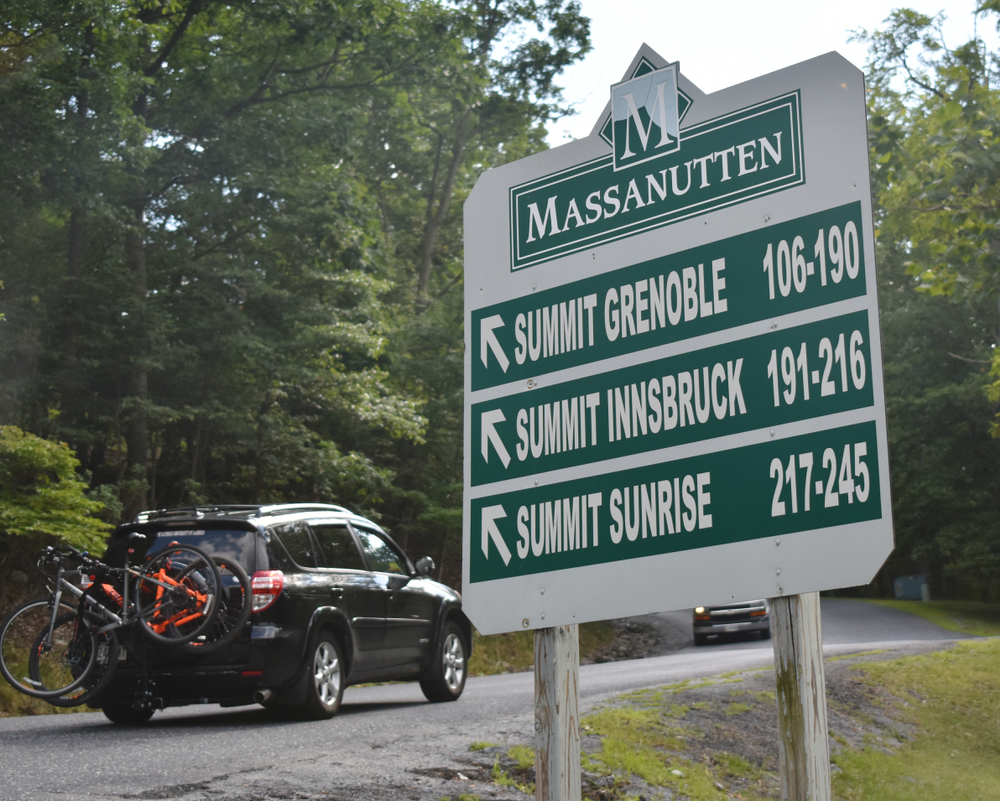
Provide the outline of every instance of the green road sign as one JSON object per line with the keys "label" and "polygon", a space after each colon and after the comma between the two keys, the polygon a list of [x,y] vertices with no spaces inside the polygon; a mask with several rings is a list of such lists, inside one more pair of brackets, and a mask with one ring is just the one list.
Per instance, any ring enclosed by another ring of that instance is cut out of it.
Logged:
{"label": "green road sign", "polygon": [[878,438],[872,422],[665,462],[474,500],[470,513],[481,523],[480,534],[470,551],[470,583],[474,583],[673,553],[791,533],[806,527],[818,529],[871,520],[881,516],[881,487],[874,463]]}
{"label": "green road sign", "polygon": [[852,298],[864,297],[867,292],[861,203],[856,202],[668,255],[505,302],[492,304],[476,310],[472,316],[472,389],[477,390],[618,356]]}
{"label": "green road sign", "polygon": [[609,88],[609,104],[589,137],[484,173],[466,203],[466,316],[463,547],[463,592],[466,611],[482,633],[575,623],[758,597],[770,597],[867,583],[893,548],[863,75],[834,53],[707,96],[680,71],[644,45],[620,82]]}
{"label": "green road sign", "polygon": [[475,486],[581,465],[800,420],[871,407],[873,402],[870,339],[866,312],[860,311],[790,328],[779,328],[764,334],[520,392],[472,405],[472,440],[480,446],[471,454],[471,484]]}

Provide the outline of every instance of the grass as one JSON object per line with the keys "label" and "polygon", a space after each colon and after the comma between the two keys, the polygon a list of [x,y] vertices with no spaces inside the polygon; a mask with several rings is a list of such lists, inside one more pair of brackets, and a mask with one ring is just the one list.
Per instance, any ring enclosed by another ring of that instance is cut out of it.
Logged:
{"label": "grass", "polygon": [[[732,797],[726,792],[724,783],[735,777],[756,779],[757,768],[739,756],[725,753],[717,754],[710,764],[694,761],[684,756],[688,740],[699,736],[684,726],[683,720],[690,708],[670,702],[662,695],[650,694],[644,706],[617,706],[601,709],[583,718],[583,725],[588,732],[602,736],[601,750],[582,756],[583,769],[592,774],[617,779],[612,785],[614,798],[631,798],[635,796],[635,779],[651,787],[667,789],[676,796],[694,801],[723,801]],[[744,790],[738,797],[748,801],[755,801],[760,797],[751,790]],[[605,791],[600,797],[609,797]]]}
{"label": "grass", "polygon": [[508,750],[508,755],[517,762],[517,767],[522,770],[534,767],[535,761],[535,752],[533,748],[521,745],[513,745]]}
{"label": "grass", "polygon": [[494,784],[503,787],[513,787],[528,795],[535,795],[535,785],[530,782],[519,782],[517,778],[526,776],[528,771],[534,768],[535,762],[535,752],[532,748],[521,745],[515,745],[508,749],[507,757],[515,763],[511,767],[514,773],[513,778],[509,771],[501,767],[499,756],[495,761],[492,770],[492,780]]}
{"label": "grass", "polygon": [[[852,744],[845,736],[834,737],[833,799],[846,801],[1000,801],[1000,638],[959,643],[946,651],[888,661],[861,662],[856,668],[859,679],[875,688],[887,715],[879,715],[883,728]],[[582,734],[601,736],[599,749],[582,755],[584,799],[618,800],[669,797],[708,801],[738,798],[749,801],[771,798],[778,780],[771,763],[762,768],[738,754],[695,747],[705,735],[688,714],[715,705],[724,718],[736,718],[751,711],[755,704],[774,707],[774,692],[733,689],[712,702],[684,703],[682,692],[709,684],[738,683],[742,679],[729,675],[709,681],[684,681],[671,686],[630,692],[582,717]],[[943,608],[972,633],[990,611],[963,604]],[[876,722],[869,709],[852,713],[860,729],[870,729]],[[519,755],[519,767],[529,767],[534,754],[526,747]],[[901,735],[887,719],[909,732]],[[504,784],[515,784],[504,774]],[[842,714],[848,707],[837,704]]]}
{"label": "grass", "polygon": [[[534,662],[534,631],[521,631],[485,636],[474,631],[473,650],[469,663],[469,676],[481,676],[524,671],[530,669]],[[616,630],[611,624],[603,622],[581,624],[579,628],[580,646],[580,653],[582,657],[609,644],[615,638]]]}
{"label": "grass", "polygon": [[1000,741],[996,735],[1000,725],[1000,639],[980,642],[961,643],[947,651],[889,662],[864,664],[865,680],[879,684],[901,700],[896,712],[917,726],[918,736],[890,754],[881,749],[843,750],[834,760],[839,769],[834,779],[834,797],[848,801],[875,799],[883,801],[952,801],[956,799],[1000,799]]}
{"label": "grass", "polygon": [[860,656],[869,656],[878,655],[885,652],[885,649],[873,649],[870,650],[854,653],[845,654],[837,656],[824,657],[824,662],[831,662],[854,659]]}
{"label": "grass", "polygon": [[870,603],[900,610],[919,616],[945,629],[975,636],[1000,636],[1000,604],[970,601],[932,601],[928,602],[899,600],[863,599]]}
{"label": "grass", "polygon": [[[4,678],[0,677],[0,717],[20,716],[44,714],[65,713],[86,710],[86,707],[76,708],[60,708],[52,706],[43,700],[26,695],[13,688]],[[10,665],[11,671],[16,676],[28,676],[27,659],[25,658],[20,664]],[[23,646],[25,655],[29,652],[27,646]]]}
{"label": "grass", "polygon": [[0,717],[23,716],[45,714],[63,714],[89,710],[86,706],[67,708],[54,707],[43,700],[25,695],[11,687],[4,679],[0,678]]}
{"label": "grass", "polygon": [[476,752],[485,750],[491,747],[493,747],[498,744],[488,741],[474,741],[469,747],[470,751]]}
{"label": "grass", "polygon": [[[891,713],[915,726],[917,734],[891,751],[879,743],[853,749],[844,737],[836,739],[841,747],[834,761],[833,797],[839,801],[913,801],[1000,800],[1000,638],[959,644],[948,651],[884,662],[863,663],[859,668],[866,682],[881,687],[898,701]],[[700,736],[684,727],[684,718],[690,707],[669,702],[677,687],[629,694],[626,705],[601,709],[583,719],[585,732],[602,735],[601,751],[583,757],[584,770],[641,781],[655,788],[665,788],[692,801],[729,798],[723,788],[738,782],[742,799],[757,799],[754,789],[766,772],[738,755],[719,751],[708,760],[694,761],[685,757],[686,743]],[[751,702],[774,704],[773,693],[763,692],[743,694],[734,689],[728,699],[720,699],[726,716],[743,714],[751,709]],[[624,798],[635,792],[634,786],[615,797]]]}

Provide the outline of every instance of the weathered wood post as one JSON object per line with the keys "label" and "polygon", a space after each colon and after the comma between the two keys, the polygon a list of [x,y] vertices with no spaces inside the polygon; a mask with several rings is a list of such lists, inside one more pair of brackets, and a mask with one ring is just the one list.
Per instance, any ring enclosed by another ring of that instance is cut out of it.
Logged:
{"label": "weathered wood post", "polygon": [[536,801],[578,801],[581,797],[581,777],[579,711],[579,629],[577,624],[535,630],[535,679]]}
{"label": "weathered wood post", "polygon": [[828,801],[831,797],[831,781],[819,597],[817,592],[771,599],[773,625],[782,799],[789,801]]}

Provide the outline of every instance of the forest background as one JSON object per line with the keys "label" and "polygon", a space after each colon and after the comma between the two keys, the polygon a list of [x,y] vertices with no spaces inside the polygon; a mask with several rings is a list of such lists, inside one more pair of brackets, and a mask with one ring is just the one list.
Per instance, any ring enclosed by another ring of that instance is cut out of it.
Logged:
{"label": "forest background", "polygon": [[[96,550],[110,526],[144,509],[200,503],[340,502],[381,522],[410,553],[433,555],[443,580],[460,585],[462,492],[463,292],[462,203],[482,170],[545,149],[546,126],[566,112],[554,79],[590,49],[589,23],[574,0],[121,0],[7,0],[0,19],[0,603],[41,542],[61,537]],[[897,549],[866,593],[887,595],[894,576],[926,572],[936,597],[1000,599],[1000,106],[998,57],[976,39],[954,50],[944,47],[939,20],[901,9],[879,31],[858,33],[869,46],[869,121]],[[992,25],[1000,21],[1000,0],[986,0],[977,12]]]}

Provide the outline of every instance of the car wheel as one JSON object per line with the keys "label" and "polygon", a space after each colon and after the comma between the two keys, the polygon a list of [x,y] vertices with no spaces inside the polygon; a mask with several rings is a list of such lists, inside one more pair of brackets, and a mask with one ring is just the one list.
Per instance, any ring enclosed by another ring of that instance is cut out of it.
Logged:
{"label": "car wheel", "polygon": [[324,631],[317,636],[309,653],[309,660],[306,667],[307,673],[306,700],[301,708],[302,716],[315,720],[331,718],[338,711],[342,698],[345,680],[345,667],[340,646],[331,633]]}
{"label": "car wheel", "polygon": [[769,640],[771,637],[771,631],[770,626],[760,632],[760,640]]}
{"label": "car wheel", "polygon": [[153,708],[135,709],[130,702],[102,702],[102,711],[107,719],[118,725],[137,726],[145,723],[153,716]]}
{"label": "car wheel", "polygon": [[465,643],[460,627],[453,622],[449,622],[444,626],[430,675],[420,681],[421,689],[428,700],[434,702],[456,701],[463,692],[467,674],[467,656]]}
{"label": "car wheel", "polygon": [[694,644],[697,646],[702,646],[707,644],[708,640],[708,635],[700,634],[694,634]]}

